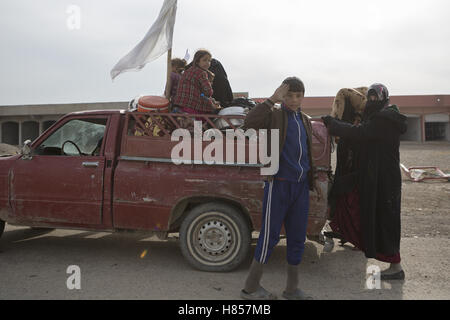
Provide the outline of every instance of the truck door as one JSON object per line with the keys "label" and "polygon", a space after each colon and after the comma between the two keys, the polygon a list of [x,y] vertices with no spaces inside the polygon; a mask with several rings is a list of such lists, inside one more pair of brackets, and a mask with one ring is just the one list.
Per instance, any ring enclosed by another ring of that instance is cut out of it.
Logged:
{"label": "truck door", "polygon": [[100,225],[102,220],[103,188],[105,157],[103,155],[103,148],[108,120],[108,116],[75,116],[63,121],[60,126],[47,135],[39,145],[34,146],[30,158],[23,157],[17,161],[13,169],[11,180],[11,201],[14,214],[19,221],[27,221],[74,225]]}

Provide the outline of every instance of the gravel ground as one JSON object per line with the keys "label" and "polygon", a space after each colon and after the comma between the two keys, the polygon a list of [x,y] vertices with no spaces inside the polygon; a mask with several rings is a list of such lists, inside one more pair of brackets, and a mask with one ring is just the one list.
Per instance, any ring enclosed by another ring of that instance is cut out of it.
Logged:
{"label": "gravel ground", "polygon": [[[421,182],[413,182],[404,176],[403,180],[402,199],[402,237],[419,237],[450,238],[450,183],[444,180]],[[406,167],[421,166],[437,166],[445,173],[450,173],[450,143],[427,143],[423,144],[411,143],[404,143],[401,147],[401,161]]]}
{"label": "gravel ground", "polygon": [[[240,300],[239,293],[245,283],[252,256],[236,270],[226,273],[211,273],[194,270],[183,257],[177,241],[160,241],[137,236],[64,230],[42,231],[8,225],[0,244],[0,299],[128,299],[183,300]],[[315,299],[334,300],[351,300],[450,299],[450,283],[448,273],[450,250],[450,239],[418,238],[402,238],[402,262],[406,275],[405,282],[381,282],[381,288],[370,290],[366,288],[367,268],[373,264],[384,270],[389,264],[365,258],[362,252],[352,250],[351,246],[337,247],[330,253],[323,253],[322,246],[307,240],[299,276],[301,288]],[[282,240],[274,250],[264,271],[262,285],[280,297],[286,282],[286,241]],[[69,290],[66,284],[70,275],[66,271],[71,264],[80,267],[80,290]]]}
{"label": "gravel ground", "polygon": [[[250,265],[251,258],[236,270],[228,273],[208,273],[195,270],[184,260],[176,240],[161,241],[141,236],[64,230],[34,230],[29,228],[7,225],[0,243],[0,299],[142,299],[205,300],[238,299]],[[406,276],[405,282],[382,282],[381,289],[371,290],[366,289],[367,266],[374,265],[384,269],[389,265],[372,259],[367,260],[361,251],[354,251],[350,245],[336,246],[332,252],[325,254],[317,243],[307,241],[300,272],[301,288],[317,299],[341,299],[348,300],[381,299],[395,300],[400,299],[450,299],[450,283],[448,273],[450,262],[450,182],[428,182],[416,183],[403,179],[402,222],[403,226],[401,247],[402,263]],[[450,143],[403,143],[401,147],[401,160],[406,166],[435,165],[449,173]],[[286,240],[281,240],[265,269],[262,285],[280,296],[286,280]],[[67,269],[72,264],[81,268],[81,290],[68,290],[66,283],[69,276]]]}

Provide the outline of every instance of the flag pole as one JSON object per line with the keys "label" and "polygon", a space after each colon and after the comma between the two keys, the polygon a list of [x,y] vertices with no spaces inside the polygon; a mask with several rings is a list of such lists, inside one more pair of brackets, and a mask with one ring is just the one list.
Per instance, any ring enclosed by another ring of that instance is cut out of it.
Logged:
{"label": "flag pole", "polygon": [[170,48],[167,53],[167,73],[165,91],[165,97],[170,100],[171,86],[171,68],[172,52],[172,48]]}

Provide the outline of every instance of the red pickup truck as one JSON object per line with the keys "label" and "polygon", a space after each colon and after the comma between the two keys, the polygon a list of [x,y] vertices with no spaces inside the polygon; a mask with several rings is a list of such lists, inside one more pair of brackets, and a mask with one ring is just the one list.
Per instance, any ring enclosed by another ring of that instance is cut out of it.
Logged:
{"label": "red pickup truck", "polygon": [[[20,155],[0,156],[0,236],[6,223],[23,226],[114,232],[121,231],[141,231],[164,238],[170,233],[178,233],[183,256],[197,269],[209,271],[228,271],[234,269],[251,254],[252,232],[260,230],[261,220],[264,176],[260,175],[260,166],[242,163],[207,164],[195,163],[176,165],[171,159],[171,149],[178,143],[171,140],[169,128],[180,128],[180,118],[188,119],[191,115],[167,114],[147,114],[122,110],[105,110],[72,113],[63,117],[33,142],[27,142]],[[313,157],[319,173],[318,178],[323,194],[327,194],[330,171],[330,140],[322,121],[313,121]],[[327,207],[325,198],[318,202],[312,192],[308,228],[308,237],[316,241],[326,221]],[[236,129],[231,116],[196,116],[196,120],[202,120],[205,127],[214,127],[218,120],[227,122],[230,128]],[[243,117],[233,117],[239,120]]]}

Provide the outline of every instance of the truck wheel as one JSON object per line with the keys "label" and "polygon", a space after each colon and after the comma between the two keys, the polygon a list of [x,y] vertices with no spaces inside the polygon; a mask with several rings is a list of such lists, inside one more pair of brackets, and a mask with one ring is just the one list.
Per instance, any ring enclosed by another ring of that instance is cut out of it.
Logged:
{"label": "truck wheel", "polygon": [[5,226],[5,222],[1,220],[0,221],[0,237],[2,236]]}
{"label": "truck wheel", "polygon": [[180,230],[180,239],[181,249],[184,256],[192,266],[202,271],[219,272],[231,271],[240,265],[248,255],[251,243],[251,231],[247,222],[239,211],[231,206],[220,203],[207,203],[195,207],[182,222]]}

